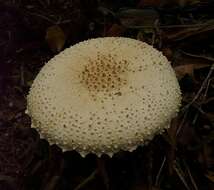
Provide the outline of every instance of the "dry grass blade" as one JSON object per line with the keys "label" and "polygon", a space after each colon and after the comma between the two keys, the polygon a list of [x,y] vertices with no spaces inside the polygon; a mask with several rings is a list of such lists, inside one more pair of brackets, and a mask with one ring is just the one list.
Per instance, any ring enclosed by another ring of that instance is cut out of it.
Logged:
{"label": "dry grass blade", "polygon": [[57,21],[54,20],[47,16],[43,15],[39,13],[30,12],[26,12],[27,14],[31,16],[35,16],[40,18],[46,21],[47,21],[52,24],[57,24]]}
{"label": "dry grass blade", "polygon": [[197,55],[193,54],[183,51],[180,52],[182,53],[189,56],[199,58],[205,59],[211,61],[213,61],[214,63],[214,58],[212,57],[210,57],[202,55]]}
{"label": "dry grass blade", "polygon": [[77,186],[74,190],[78,190],[82,189],[85,185],[94,179],[98,171],[99,170],[94,170],[91,174],[91,175],[87,177],[84,181]]}
{"label": "dry grass blade", "polygon": [[194,179],[188,166],[186,162],[183,160],[183,162],[188,174],[192,184],[195,190],[198,190],[198,187]]}
{"label": "dry grass blade", "polygon": [[187,118],[189,111],[189,109],[185,110],[184,111],[183,116],[181,121],[177,128],[176,132],[175,137],[177,137],[183,126]]}
{"label": "dry grass blade", "polygon": [[177,161],[175,161],[173,165],[173,168],[182,182],[187,190],[191,190],[191,189],[187,183],[185,179],[185,177],[184,173],[181,168]]}
{"label": "dry grass blade", "polygon": [[158,186],[159,184],[159,180],[164,166],[166,161],[166,157],[164,157],[164,158],[161,165],[156,177],[155,182],[155,186]]}
{"label": "dry grass blade", "polygon": [[205,79],[202,84],[200,88],[195,96],[192,101],[185,106],[184,106],[182,110],[184,110],[188,108],[198,99],[201,94],[201,93],[208,83],[209,80],[213,72],[214,68],[214,64],[211,65],[213,66],[211,66],[206,78]]}
{"label": "dry grass blade", "polygon": [[[172,34],[168,33],[166,33],[166,36],[168,40],[173,41],[178,41],[183,40],[191,36],[200,34],[206,32],[214,30],[214,21],[213,19],[203,23],[191,25],[185,25],[184,29],[180,30],[177,32],[173,32]],[[160,26],[162,29],[163,27],[162,25],[162,27]],[[172,27],[171,25],[170,27]],[[169,27],[168,28],[169,30]]]}

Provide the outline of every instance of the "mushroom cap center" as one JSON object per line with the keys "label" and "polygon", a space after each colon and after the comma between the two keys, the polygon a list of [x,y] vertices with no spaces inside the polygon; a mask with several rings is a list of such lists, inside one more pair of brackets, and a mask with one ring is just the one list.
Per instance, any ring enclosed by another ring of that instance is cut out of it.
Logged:
{"label": "mushroom cap center", "polygon": [[127,76],[126,78],[128,67],[128,61],[125,59],[117,60],[118,58],[112,54],[102,55],[98,54],[96,61],[90,58],[89,61],[84,67],[82,71],[79,76],[80,78],[81,83],[88,89],[90,93],[106,92],[107,93],[113,90],[117,90],[121,88],[123,86],[127,84]]}

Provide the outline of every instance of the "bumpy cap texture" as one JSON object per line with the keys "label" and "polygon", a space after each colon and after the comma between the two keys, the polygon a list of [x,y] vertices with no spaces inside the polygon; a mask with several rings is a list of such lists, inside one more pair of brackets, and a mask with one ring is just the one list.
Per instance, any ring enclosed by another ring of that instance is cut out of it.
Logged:
{"label": "bumpy cap texture", "polygon": [[46,138],[50,143],[54,143],[58,145],[64,150],[76,150],[83,155],[90,153],[94,153],[98,155],[105,153],[110,155],[121,150],[125,150],[132,151],[140,144],[144,143],[151,139],[155,134],[160,133],[169,126],[170,121],[177,113],[180,105],[181,95],[179,87],[174,71],[169,63],[162,53],[145,43],[133,39],[118,37],[108,37],[93,39],[81,42],[65,50],[50,60],[40,71],[33,83],[27,98],[27,113],[32,117],[32,127],[37,129],[42,137]]}

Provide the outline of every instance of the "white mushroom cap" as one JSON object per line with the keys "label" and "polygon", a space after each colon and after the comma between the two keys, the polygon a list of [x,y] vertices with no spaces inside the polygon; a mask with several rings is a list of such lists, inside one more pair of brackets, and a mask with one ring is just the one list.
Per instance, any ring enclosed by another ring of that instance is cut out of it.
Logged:
{"label": "white mushroom cap", "polygon": [[118,37],[107,37],[88,40],[77,44],[63,51],[48,62],[42,69],[34,81],[27,99],[27,111],[32,119],[32,127],[37,129],[43,137],[47,139],[50,143],[55,143],[65,150],[76,150],[83,155],[90,153],[94,153],[98,155],[105,153],[110,155],[121,150],[133,151],[139,144],[143,144],[146,141],[152,139],[154,135],[161,132],[168,127],[171,120],[177,113],[181,102],[181,95],[179,87],[174,71],[166,58],[158,51],[148,44],[133,39]]}

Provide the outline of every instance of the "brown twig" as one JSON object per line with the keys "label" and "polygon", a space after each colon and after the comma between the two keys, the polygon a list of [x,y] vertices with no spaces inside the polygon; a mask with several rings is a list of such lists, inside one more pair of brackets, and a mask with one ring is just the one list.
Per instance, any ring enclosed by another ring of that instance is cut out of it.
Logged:
{"label": "brown twig", "polygon": [[159,25],[159,21],[157,18],[154,23],[154,29],[152,35],[152,47],[155,43],[155,42],[157,35],[156,37],[157,32],[159,29],[158,30]]}
{"label": "brown twig", "polygon": [[214,58],[202,55],[197,55],[186,52],[182,50],[181,49],[181,53],[182,53],[189,56],[199,58],[205,59],[211,61],[213,61],[214,63]]}
{"label": "brown twig", "polygon": [[[162,29],[167,29],[182,28],[197,28],[195,29],[202,27],[208,26],[212,23],[202,23],[200,24],[188,24],[172,25],[160,25],[159,28]],[[135,29],[149,29],[154,27],[149,25],[147,25],[149,26],[145,25],[143,26],[126,26],[124,27]]]}
{"label": "brown twig", "polygon": [[[210,78],[213,72],[214,68],[214,64],[212,64],[209,71],[200,88],[192,100],[193,101],[190,101],[187,105],[183,107],[181,111],[184,111],[185,113],[184,117],[179,126],[176,133],[176,137],[178,135],[182,127],[187,114],[190,106],[191,106],[196,103],[194,102],[200,97],[201,93],[202,92],[204,88],[206,88],[205,92],[203,96],[202,102],[204,102],[207,94],[208,88],[210,84]],[[197,119],[199,115],[197,112],[192,122],[192,124],[195,124]],[[200,107],[200,105],[196,108],[202,113],[203,113],[203,111]]]}
{"label": "brown twig", "polygon": [[182,110],[184,110],[188,108],[200,97],[201,93],[208,83],[209,80],[213,72],[214,68],[214,64],[212,64],[206,78],[204,80],[200,88],[194,97],[192,101],[185,106],[184,106]]}
{"label": "brown twig", "polygon": [[44,8],[47,7],[46,3],[48,2],[43,0],[39,0],[37,1],[41,4],[40,5],[44,7]]}
{"label": "brown twig", "polygon": [[39,13],[26,12],[30,15],[36,16],[41,18],[42,18],[42,19],[47,21],[50,22],[50,23],[55,25],[57,22],[58,21],[53,20],[50,18],[44,15],[38,14]]}

